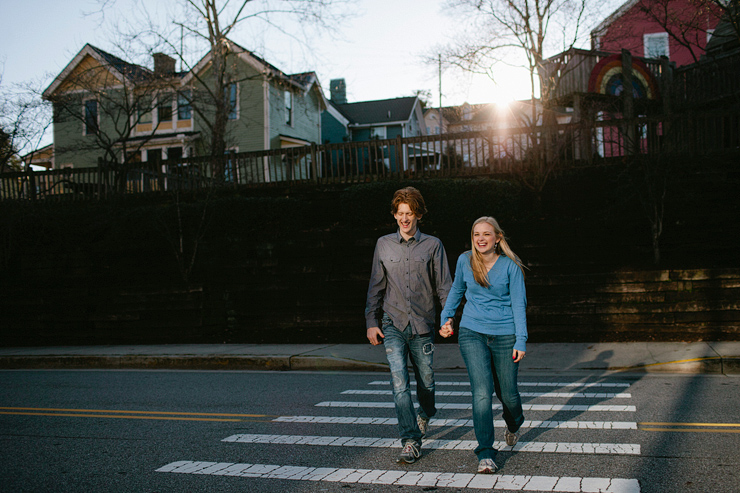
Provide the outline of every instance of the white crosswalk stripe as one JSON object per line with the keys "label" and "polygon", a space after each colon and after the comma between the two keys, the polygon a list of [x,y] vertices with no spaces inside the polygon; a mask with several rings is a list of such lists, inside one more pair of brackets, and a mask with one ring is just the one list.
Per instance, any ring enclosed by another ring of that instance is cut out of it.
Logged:
{"label": "white crosswalk stripe", "polygon": [[[397,438],[390,438],[339,436],[281,435],[257,434],[236,434],[223,439],[222,442],[245,443],[334,446],[385,448],[402,448],[401,440]],[[521,452],[535,452],[592,454],[640,455],[640,444],[584,443],[554,442],[520,442],[512,448],[507,446],[505,442],[498,441],[493,443],[496,449],[506,449]],[[459,450],[474,450],[477,446],[477,440],[452,440],[432,439],[424,441],[424,449]]]}
{"label": "white crosswalk stripe", "polygon": [[[552,398],[575,398],[594,399],[631,398],[631,393],[594,393],[572,392],[520,392],[521,397]],[[393,390],[346,390],[340,393],[346,395],[393,395]],[[472,392],[468,391],[435,391],[435,395],[442,397],[468,397],[472,396]],[[412,395],[416,395],[416,391],[411,391]]]}
{"label": "white crosswalk stripe", "polygon": [[319,481],[364,484],[397,485],[481,489],[583,493],[585,492],[640,493],[639,482],[634,479],[544,476],[484,475],[465,473],[422,472],[416,471],[359,469],[240,463],[196,461],[176,461],[158,468],[156,472],[169,473],[233,476],[251,478],[280,479],[302,481]]}
{"label": "white crosswalk stripe", "polygon": [[[522,407],[524,411],[568,411],[591,412],[636,412],[635,406],[623,405],[582,405],[560,404],[523,404]],[[314,405],[318,407],[370,408],[395,408],[394,402],[370,402],[348,401],[325,401]],[[437,403],[435,407],[439,410],[472,410],[472,404],[460,403]],[[501,404],[493,404],[492,408],[496,410],[502,409]]]}
{"label": "white crosswalk stripe", "polygon": [[[640,493],[640,485],[637,479],[588,477],[532,476],[521,475],[456,473],[450,472],[336,468],[327,463],[308,466],[197,461],[177,461],[159,468],[156,472],[271,479],[389,485],[409,485],[466,489],[488,489],[514,491]],[[524,390],[520,394],[533,400],[522,405],[525,412],[545,413],[573,412],[578,413],[635,413],[637,407],[626,404],[615,404],[605,401],[632,399],[632,393],[623,391],[631,386],[623,382],[518,382]],[[254,444],[273,445],[401,449],[401,441],[397,437],[345,436],[331,433],[324,435],[240,433],[223,438],[222,442],[241,446]],[[495,442],[493,447],[508,453],[549,453],[573,455],[599,455],[640,456],[641,444],[604,442],[520,441],[513,448],[500,441]],[[437,381],[437,398],[463,398],[461,402],[436,402],[439,413],[428,422],[431,428],[474,427],[469,413],[472,409],[469,381]],[[529,420],[523,422],[522,429],[582,430],[607,432],[637,430],[637,422],[631,421],[559,420]],[[396,416],[322,416],[288,415],[275,417],[271,422],[280,423],[339,425],[374,425],[397,426]],[[378,413],[395,408],[390,388],[376,389],[348,389],[339,393],[345,397],[384,396],[383,401],[324,401],[313,404],[317,408],[376,409]],[[425,450],[437,449],[445,454],[470,453],[478,446],[475,439],[437,439],[428,435],[423,444]],[[573,404],[574,399],[596,399],[603,402],[596,404]],[[445,411],[464,411],[463,417],[451,418],[443,417]],[[388,380],[369,381],[370,386],[391,386]],[[504,420],[496,419],[493,428],[500,429],[506,426]],[[568,399],[559,403],[544,403],[539,399]],[[493,403],[492,410],[502,410],[501,403]],[[439,390],[443,386],[456,387],[461,389]],[[459,431],[469,436],[470,431]]]}
{"label": "white crosswalk stripe", "polygon": [[[521,427],[525,429],[535,428],[568,429],[607,430],[637,430],[637,422],[613,421],[558,421],[536,420],[525,420]],[[324,416],[282,416],[272,420],[276,422],[307,423],[343,424],[362,425],[397,425],[397,418],[379,417]],[[429,422],[430,427],[473,427],[473,419],[452,419],[432,418]],[[494,428],[501,428],[507,425],[504,420],[494,420]]]}
{"label": "white crosswalk stripe", "polygon": [[[630,387],[630,383],[606,382],[594,382],[590,383],[576,382],[536,382],[518,381],[517,384],[520,387],[558,387],[597,388],[626,388]],[[469,381],[435,381],[435,386],[470,386]],[[378,380],[367,383],[369,385],[390,385],[390,380]],[[416,385],[416,381],[411,381],[410,385]]]}

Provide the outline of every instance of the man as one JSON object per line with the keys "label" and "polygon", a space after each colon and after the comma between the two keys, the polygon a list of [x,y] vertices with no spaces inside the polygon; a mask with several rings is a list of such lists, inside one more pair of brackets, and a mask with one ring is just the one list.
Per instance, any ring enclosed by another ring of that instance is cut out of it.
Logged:
{"label": "man", "polygon": [[[379,238],[376,245],[368,291],[365,314],[368,339],[372,345],[384,344],[391,373],[394,399],[399,431],[403,447],[396,462],[409,464],[414,463],[421,455],[422,438],[426,432],[429,420],[436,413],[434,376],[433,372],[434,332],[436,327],[435,298],[444,306],[452,281],[444,247],[438,238],[420,233],[417,223],[427,211],[421,193],[413,187],[406,187],[395,192],[392,202],[392,213],[398,224],[398,232]],[[415,412],[410,390],[407,362],[409,356],[415,373],[419,411]]]}

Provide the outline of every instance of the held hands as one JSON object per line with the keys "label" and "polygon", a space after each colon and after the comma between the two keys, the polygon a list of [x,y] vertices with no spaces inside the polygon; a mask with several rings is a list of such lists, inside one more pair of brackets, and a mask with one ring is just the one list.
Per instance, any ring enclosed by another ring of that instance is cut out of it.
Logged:
{"label": "held hands", "polygon": [[521,351],[514,349],[513,352],[513,359],[514,363],[518,363],[523,359],[525,355],[525,351]]}
{"label": "held hands", "polygon": [[367,329],[367,337],[369,341],[372,345],[377,345],[382,344],[384,336],[383,332],[381,331],[379,327],[372,327]]}
{"label": "held hands", "polygon": [[454,334],[453,325],[453,319],[449,318],[446,323],[442,326],[439,332],[442,337],[447,338],[453,335]]}

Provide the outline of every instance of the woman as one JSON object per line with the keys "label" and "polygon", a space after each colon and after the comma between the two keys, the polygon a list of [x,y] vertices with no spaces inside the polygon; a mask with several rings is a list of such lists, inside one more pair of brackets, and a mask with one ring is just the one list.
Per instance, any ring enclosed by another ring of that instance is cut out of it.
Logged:
{"label": "woman", "polygon": [[522,263],[509,246],[497,221],[491,217],[482,217],[474,222],[471,234],[472,249],[458,258],[453,284],[441,315],[442,320],[446,320],[439,333],[446,338],[453,334],[452,319],[464,294],[467,300],[460,323],[459,346],[466,365],[472,391],[474,428],[479,447],[474,450],[479,460],[478,473],[492,474],[498,470],[495,460],[492,396],[494,389],[503,407],[503,416],[506,423],[505,438],[507,445],[514,446],[518,440],[520,427],[524,420],[520,395],[517,386],[518,363],[525,357],[527,335],[526,318],[526,296]]}

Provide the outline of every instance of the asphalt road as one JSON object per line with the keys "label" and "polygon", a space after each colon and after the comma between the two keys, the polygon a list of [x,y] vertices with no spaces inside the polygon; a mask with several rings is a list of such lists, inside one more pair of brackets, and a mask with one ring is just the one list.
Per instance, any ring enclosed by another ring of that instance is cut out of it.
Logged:
{"label": "asphalt road", "polygon": [[[522,373],[520,379],[527,421],[518,448],[502,447],[497,459],[502,471],[495,476],[474,476],[476,464],[467,381],[465,373],[437,373],[438,414],[425,442],[424,457],[414,465],[396,465],[397,435],[387,374],[377,373],[227,372],[209,371],[36,371],[0,371],[0,492],[51,492],[334,491],[474,491],[478,487],[493,487],[498,491],[735,492],[740,481],[740,378],[735,376],[578,373]],[[503,441],[503,428],[498,427],[497,438]]]}

